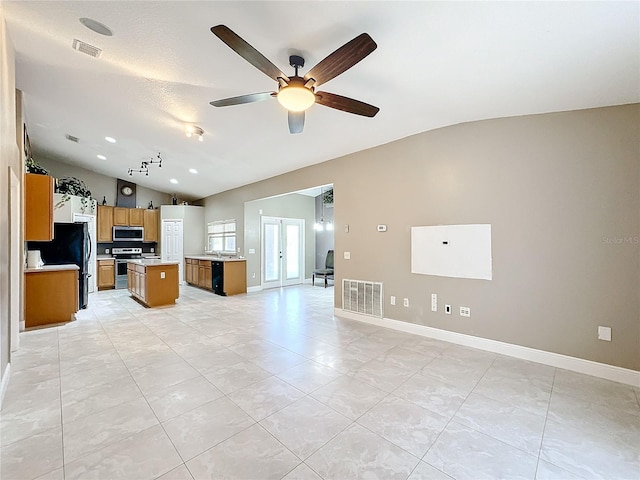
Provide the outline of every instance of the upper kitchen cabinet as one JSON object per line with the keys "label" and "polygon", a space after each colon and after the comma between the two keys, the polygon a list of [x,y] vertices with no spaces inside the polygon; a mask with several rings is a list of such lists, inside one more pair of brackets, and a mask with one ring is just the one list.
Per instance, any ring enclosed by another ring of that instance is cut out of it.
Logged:
{"label": "upper kitchen cabinet", "polygon": [[112,242],[113,240],[114,207],[98,205],[97,210],[97,242]]}
{"label": "upper kitchen cabinet", "polygon": [[145,209],[139,208],[133,208],[129,210],[129,221],[128,226],[137,226],[144,227],[144,215]]}
{"label": "upper kitchen cabinet", "polygon": [[120,207],[113,207],[113,225],[122,226],[129,226],[129,211],[132,209]]}
{"label": "upper kitchen cabinet", "polygon": [[25,241],[51,241],[53,238],[53,203],[54,181],[53,177],[44,175],[40,175],[27,173],[25,176]]}
{"label": "upper kitchen cabinet", "polygon": [[145,242],[157,242],[159,234],[158,235],[159,229],[159,210],[143,210],[144,241]]}

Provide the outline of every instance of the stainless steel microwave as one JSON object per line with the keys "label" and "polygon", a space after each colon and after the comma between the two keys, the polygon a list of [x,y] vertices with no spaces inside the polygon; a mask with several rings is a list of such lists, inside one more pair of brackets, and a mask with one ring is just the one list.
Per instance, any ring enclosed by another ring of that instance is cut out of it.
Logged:
{"label": "stainless steel microwave", "polygon": [[144,227],[114,226],[113,229],[113,241],[140,241],[140,242],[144,240]]}

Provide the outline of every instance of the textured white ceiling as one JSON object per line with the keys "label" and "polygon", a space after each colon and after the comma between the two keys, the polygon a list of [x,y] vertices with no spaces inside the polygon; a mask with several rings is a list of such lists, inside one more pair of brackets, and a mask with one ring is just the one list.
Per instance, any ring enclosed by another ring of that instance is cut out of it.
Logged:
{"label": "textured white ceiling", "polygon": [[[473,120],[640,102],[640,27],[638,2],[357,2],[67,1],[5,1],[0,2],[16,52],[18,88],[24,92],[26,115],[33,152],[115,177],[128,178],[141,185],[195,199],[431,129]],[[322,90],[362,100],[382,109],[374,119],[366,118],[315,105],[307,113],[305,132],[299,135],[288,134],[286,111],[275,101],[220,108],[209,106],[209,100],[276,89],[276,83],[242,59],[209,31],[216,24],[226,24],[286,73],[293,73],[287,62],[291,53],[301,54],[307,62],[302,74],[327,55],[362,32],[370,34],[379,48],[356,66],[324,85]],[[162,152],[163,168],[152,168],[149,176],[127,177],[127,170]],[[104,50],[98,60],[71,49],[74,37]],[[78,21],[85,16],[107,25],[115,35],[106,38],[89,30]],[[205,130],[204,143],[184,135],[185,125],[195,123]],[[65,133],[80,138],[79,145],[65,140]],[[118,139],[115,145],[103,141],[106,134]],[[188,168],[197,168],[199,175],[189,174]],[[169,177],[180,181],[176,186],[169,183]]]}

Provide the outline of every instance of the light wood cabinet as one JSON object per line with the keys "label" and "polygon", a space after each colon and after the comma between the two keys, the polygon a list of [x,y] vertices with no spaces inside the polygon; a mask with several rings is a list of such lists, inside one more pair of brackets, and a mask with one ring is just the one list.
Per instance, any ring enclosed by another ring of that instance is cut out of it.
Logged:
{"label": "light wood cabinet", "polygon": [[78,308],[79,293],[78,288],[79,269],[50,270],[34,270],[25,272],[25,302],[24,315],[26,328],[61,323],[71,321]]}
{"label": "light wood cabinet", "polygon": [[53,226],[53,201],[54,179],[50,176],[26,173],[25,176],[25,241],[51,241],[54,235]]}
{"label": "light wood cabinet", "polygon": [[197,261],[198,273],[198,280],[197,285],[202,288],[212,290],[212,262],[204,260]]}
{"label": "light wood cabinet", "polygon": [[102,260],[98,260],[98,275],[97,282],[98,290],[112,289],[115,288],[115,259],[104,259]]}
{"label": "light wood cabinet", "polygon": [[246,271],[246,260],[201,260],[197,258],[193,258],[185,257],[185,278],[187,283],[196,286],[214,291],[214,293],[225,296],[233,295],[247,292]]}
{"label": "light wood cabinet", "polygon": [[143,211],[144,242],[157,242],[159,234],[159,210],[150,210],[148,209]]}
{"label": "light wood cabinet", "polygon": [[199,261],[195,259],[186,258],[185,261],[185,268],[186,282],[195,286],[199,286]]}
{"label": "light wood cabinet", "polygon": [[114,207],[98,205],[97,210],[97,242],[113,242],[113,215]]}
{"label": "light wood cabinet", "polygon": [[121,207],[113,207],[113,225],[122,226],[129,226],[129,211],[132,209]]}
{"label": "light wood cabinet", "polygon": [[246,282],[246,261],[212,261],[212,284],[214,292],[219,295],[228,296],[242,293],[246,293],[247,289]]}
{"label": "light wood cabinet", "polygon": [[178,279],[179,269],[177,264],[159,264],[147,265],[132,263],[128,263],[128,289],[132,296],[146,305],[150,307],[173,304],[179,296],[179,286]]}
{"label": "light wood cabinet", "polygon": [[139,208],[133,208],[129,210],[129,226],[137,226],[144,227],[144,215],[145,209]]}

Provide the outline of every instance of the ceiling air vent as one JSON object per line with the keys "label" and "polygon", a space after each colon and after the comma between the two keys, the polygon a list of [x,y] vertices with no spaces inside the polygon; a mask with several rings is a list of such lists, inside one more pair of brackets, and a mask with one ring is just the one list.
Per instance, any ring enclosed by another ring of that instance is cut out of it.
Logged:
{"label": "ceiling air vent", "polygon": [[70,134],[66,134],[65,136],[67,140],[77,143],[79,143],[79,138],[71,135]]}
{"label": "ceiling air vent", "polygon": [[81,41],[75,38],[72,45],[73,49],[86,54],[95,58],[97,58],[101,55],[102,49]]}

